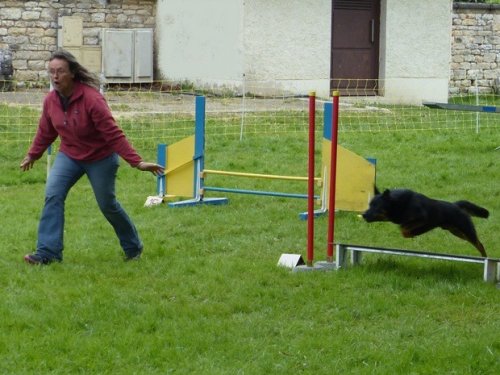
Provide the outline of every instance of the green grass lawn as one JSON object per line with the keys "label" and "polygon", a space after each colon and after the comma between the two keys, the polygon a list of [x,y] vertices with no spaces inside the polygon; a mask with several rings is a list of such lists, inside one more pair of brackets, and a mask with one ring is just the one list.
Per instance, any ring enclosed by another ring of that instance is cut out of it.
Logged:
{"label": "green grass lawn", "polygon": [[[34,268],[22,263],[22,256],[34,249],[38,220],[43,202],[45,163],[40,161],[32,171],[24,174],[17,169],[28,144],[3,143],[1,148],[0,201],[3,222],[0,228],[0,281],[2,286],[0,312],[0,374],[296,374],[496,374],[500,372],[500,289],[482,281],[482,265],[366,254],[362,266],[343,271],[298,273],[276,266],[281,253],[306,253],[306,223],[297,216],[308,208],[304,200],[229,194],[230,205],[170,209],[164,205],[149,209],[142,207],[147,196],[155,193],[155,177],[121,164],[117,185],[117,196],[135,222],[145,244],[144,257],[138,262],[123,263],[118,241],[97,207],[89,184],[84,178],[73,188],[67,200],[64,263]],[[473,220],[490,257],[500,257],[500,192],[499,187],[500,135],[497,129],[488,129],[477,134],[471,131],[340,133],[340,144],[360,154],[377,159],[377,180],[380,188],[407,187],[444,200],[468,199],[491,210],[491,218]],[[249,137],[240,142],[212,136],[207,140],[207,168],[264,173],[306,175],[307,136],[303,134]],[[355,213],[337,213],[335,238],[338,242],[472,255],[479,255],[472,246],[440,229],[414,239],[403,239],[396,226],[388,223],[365,224]],[[303,193],[304,183],[239,180],[221,177],[210,184],[244,188],[263,188]],[[322,216],[315,223],[315,258],[325,259],[327,218]],[[153,146],[138,149],[146,158],[156,158]]]}

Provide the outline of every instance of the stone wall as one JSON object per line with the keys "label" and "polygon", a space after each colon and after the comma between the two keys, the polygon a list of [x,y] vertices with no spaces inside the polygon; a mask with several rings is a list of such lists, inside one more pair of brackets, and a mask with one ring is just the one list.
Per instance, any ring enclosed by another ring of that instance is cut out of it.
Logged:
{"label": "stone wall", "polygon": [[64,16],[77,16],[83,18],[83,45],[95,46],[100,44],[100,33],[102,28],[155,28],[156,16],[156,0],[62,0],[28,1],[0,0],[0,49],[9,49],[12,54],[12,64],[14,68],[14,80],[22,82],[43,80],[47,80],[46,65],[52,51],[57,49],[58,18]]}
{"label": "stone wall", "polygon": [[490,93],[499,89],[500,69],[500,5],[474,4],[459,3],[454,5],[452,20],[452,54],[451,71],[449,88],[450,94],[467,93],[475,93],[477,88],[480,93]]}

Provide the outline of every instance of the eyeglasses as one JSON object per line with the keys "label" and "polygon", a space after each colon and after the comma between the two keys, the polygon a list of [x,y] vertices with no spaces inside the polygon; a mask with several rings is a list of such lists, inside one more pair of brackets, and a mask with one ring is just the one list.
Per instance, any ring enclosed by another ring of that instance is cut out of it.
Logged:
{"label": "eyeglasses", "polygon": [[70,73],[70,72],[64,69],[58,69],[52,70],[53,69],[49,70],[48,71],[47,73],[51,76],[62,76]]}

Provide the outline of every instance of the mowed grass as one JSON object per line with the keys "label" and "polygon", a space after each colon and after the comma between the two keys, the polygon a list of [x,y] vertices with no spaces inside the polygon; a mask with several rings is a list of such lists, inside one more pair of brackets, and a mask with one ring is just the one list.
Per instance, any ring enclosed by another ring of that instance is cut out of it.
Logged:
{"label": "mowed grass", "polygon": [[[32,171],[24,174],[17,169],[28,145],[2,144],[1,182],[0,273],[2,300],[0,307],[0,373],[7,374],[296,374],[495,374],[500,372],[500,291],[495,285],[483,283],[481,265],[366,254],[362,266],[342,271],[296,273],[276,266],[281,253],[306,253],[306,222],[297,218],[307,207],[305,200],[229,194],[230,203],[225,206],[201,206],[188,208],[142,207],[147,196],[155,193],[155,178],[122,164],[117,181],[117,196],[135,222],[146,246],[141,261],[125,263],[114,233],[97,208],[89,183],[83,178],[73,189],[67,199],[64,263],[43,267],[29,267],[22,262],[22,255],[34,249],[38,221],[43,202],[45,163],[40,161]],[[449,200],[468,199],[491,210],[491,218],[473,220],[490,257],[500,257],[500,197],[499,188],[500,134],[494,129],[481,132],[393,132],[340,134],[340,143],[361,155],[377,158],[377,180],[380,188],[408,187],[436,198]],[[262,173],[307,175],[307,141],[305,133],[277,136],[255,136],[239,141],[211,136],[207,141],[207,168]],[[365,224],[355,213],[341,212],[336,215],[335,240],[339,242],[472,255],[479,255],[472,246],[440,229],[414,239],[403,239],[396,226],[388,223]],[[305,193],[304,183],[210,177],[210,185]],[[327,217],[320,217],[315,222],[315,259],[325,260]],[[155,159],[154,145],[138,150],[148,159]]]}

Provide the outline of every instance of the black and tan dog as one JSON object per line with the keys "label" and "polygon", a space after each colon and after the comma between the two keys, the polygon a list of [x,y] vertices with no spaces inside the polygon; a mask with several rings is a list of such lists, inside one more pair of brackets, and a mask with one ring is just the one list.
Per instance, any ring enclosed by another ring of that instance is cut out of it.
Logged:
{"label": "black and tan dog", "polygon": [[438,227],[449,231],[456,236],[469,242],[480,252],[483,257],[488,257],[483,244],[479,241],[471,216],[488,218],[489,214],[487,210],[468,201],[463,200],[452,203],[440,200],[432,199],[422,194],[406,189],[385,190],[382,194],[376,190],[376,194],[372,199],[367,210],[362,215],[367,222],[388,221],[399,225],[403,236],[408,238],[420,235]]}

